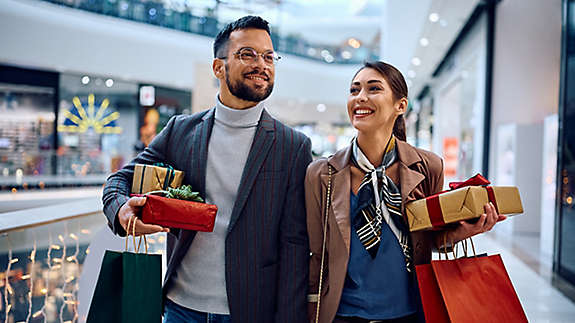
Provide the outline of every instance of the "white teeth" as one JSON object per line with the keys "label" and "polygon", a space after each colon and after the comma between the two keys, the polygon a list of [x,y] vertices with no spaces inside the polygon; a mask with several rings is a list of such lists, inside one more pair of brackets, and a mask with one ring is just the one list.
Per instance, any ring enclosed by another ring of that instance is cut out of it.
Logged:
{"label": "white teeth", "polygon": [[359,109],[354,111],[354,114],[358,115],[362,115],[371,114],[372,112],[371,110],[365,109]]}
{"label": "white teeth", "polygon": [[249,79],[253,79],[265,81],[265,79],[261,77],[255,76],[248,76]]}

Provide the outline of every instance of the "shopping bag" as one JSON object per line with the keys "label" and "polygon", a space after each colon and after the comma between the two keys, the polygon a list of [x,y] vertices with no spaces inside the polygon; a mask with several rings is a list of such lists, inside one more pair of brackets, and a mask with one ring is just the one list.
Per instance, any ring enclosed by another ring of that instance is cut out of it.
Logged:
{"label": "shopping bag", "polygon": [[422,304],[426,323],[440,323],[449,322],[449,316],[438,284],[431,264],[416,265],[416,273],[420,294]]}
{"label": "shopping bag", "polygon": [[444,304],[451,322],[456,323],[463,322],[467,323],[480,322],[527,322],[526,316],[506,270],[500,255],[479,257],[468,257],[451,260],[435,260],[430,263],[439,287]]}
{"label": "shopping bag", "polygon": [[139,253],[134,238],[135,252],[128,252],[127,244],[125,252],[106,251],[103,260],[100,272],[88,314],[86,323],[160,323],[162,319],[162,299],[161,272],[162,260],[161,255],[147,254],[147,242],[145,242],[146,249],[145,253]]}

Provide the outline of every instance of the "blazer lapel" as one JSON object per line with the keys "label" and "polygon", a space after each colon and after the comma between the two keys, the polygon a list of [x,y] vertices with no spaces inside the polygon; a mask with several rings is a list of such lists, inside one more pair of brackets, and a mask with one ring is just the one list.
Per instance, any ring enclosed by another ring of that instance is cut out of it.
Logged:
{"label": "blazer lapel", "polygon": [[275,120],[263,109],[261,118],[256,130],[256,131],[242,175],[236,199],[232,212],[228,228],[228,232],[230,232],[237,221],[246,202],[256,178],[266,158],[275,139]]}
{"label": "blazer lapel", "polygon": [[208,149],[209,141],[214,122],[215,108],[211,108],[202,118],[202,120],[198,125],[193,133],[192,156],[199,156],[196,158],[192,158],[192,164],[191,166],[193,182],[198,184],[197,189],[201,196],[206,197],[206,170]]}
{"label": "blazer lapel", "polygon": [[410,168],[414,164],[422,160],[413,147],[403,141],[397,140],[399,167],[399,176],[401,185],[400,189],[402,198],[402,208],[404,208],[406,203],[415,199],[411,194],[416,187],[425,179],[425,176],[419,172]]}
{"label": "blazer lapel", "polygon": [[[350,247],[351,231],[350,212],[350,199],[351,185],[349,160],[351,155],[351,148],[349,148],[338,152],[328,159],[328,163],[333,166],[334,170],[332,177],[331,190],[332,194],[331,201],[331,209],[333,212],[337,227],[346,247],[349,253]],[[321,177],[324,187],[328,186],[329,174],[321,175]]]}

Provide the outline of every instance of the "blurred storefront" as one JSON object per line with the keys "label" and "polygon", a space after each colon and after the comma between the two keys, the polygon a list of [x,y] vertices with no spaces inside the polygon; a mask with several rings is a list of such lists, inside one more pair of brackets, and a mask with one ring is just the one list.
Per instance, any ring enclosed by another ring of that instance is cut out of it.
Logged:
{"label": "blurred storefront", "polygon": [[58,186],[98,185],[103,183],[107,174],[120,168],[138,152],[143,150],[174,114],[189,113],[191,106],[191,92],[93,75],[47,72],[0,65],[0,190],[39,188]]}
{"label": "blurred storefront", "polygon": [[418,114],[417,118],[407,118],[409,128],[415,128],[415,144],[422,148],[432,150],[444,157],[444,169],[446,182],[453,180],[470,177],[479,172],[486,173],[488,169],[484,165],[484,159],[487,155],[484,146],[485,131],[484,127],[485,121],[489,116],[486,112],[486,82],[485,84],[487,58],[488,20],[490,13],[487,6],[478,5],[454,43],[433,73],[434,82],[423,89],[417,96]]}
{"label": "blurred storefront", "polygon": [[575,97],[575,0],[565,0],[564,4],[563,43],[561,89],[560,108],[559,159],[557,211],[556,223],[557,227],[557,237],[555,241],[556,250],[554,262],[555,270],[563,277],[575,285],[575,237],[573,233],[575,229],[575,140]]}

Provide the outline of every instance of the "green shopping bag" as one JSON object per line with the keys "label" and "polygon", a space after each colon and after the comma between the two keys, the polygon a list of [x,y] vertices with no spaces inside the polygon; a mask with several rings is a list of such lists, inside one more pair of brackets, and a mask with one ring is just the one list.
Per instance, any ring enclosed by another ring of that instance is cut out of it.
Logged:
{"label": "green shopping bag", "polygon": [[[145,253],[138,253],[139,249],[134,240],[135,252],[128,252],[128,237],[126,237],[126,252],[118,252],[106,250],[98,279],[88,314],[86,323],[160,323],[162,319],[161,255],[147,254],[147,242],[144,238],[146,248]],[[129,220],[128,228],[131,228]]]}

